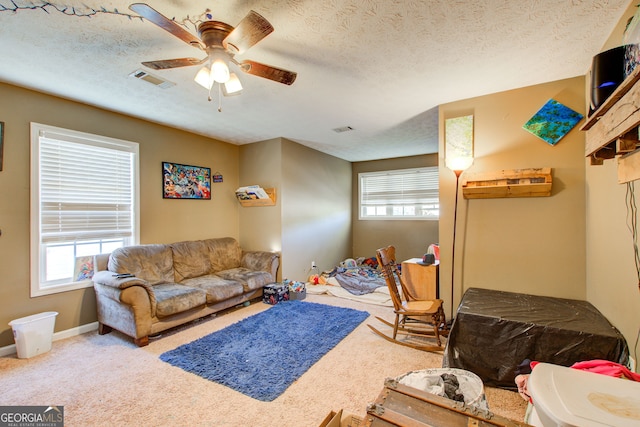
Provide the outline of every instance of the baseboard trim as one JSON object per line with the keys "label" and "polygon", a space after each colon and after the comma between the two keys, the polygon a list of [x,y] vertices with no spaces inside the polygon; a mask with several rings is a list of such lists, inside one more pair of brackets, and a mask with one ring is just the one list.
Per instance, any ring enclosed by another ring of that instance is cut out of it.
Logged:
{"label": "baseboard trim", "polygon": [[[94,322],[92,323],[83,325],[62,331],[56,332],[53,334],[52,339],[53,342],[64,339],[90,332],[94,331],[98,329],[98,322]],[[0,357],[11,355],[16,353],[16,348],[15,344],[3,347],[0,347]]]}

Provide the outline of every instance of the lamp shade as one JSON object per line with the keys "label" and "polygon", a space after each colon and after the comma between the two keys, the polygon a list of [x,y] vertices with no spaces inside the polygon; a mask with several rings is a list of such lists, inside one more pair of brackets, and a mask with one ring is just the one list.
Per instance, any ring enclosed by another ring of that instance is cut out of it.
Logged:
{"label": "lamp shade", "polygon": [[223,93],[225,96],[238,95],[240,94],[243,88],[239,79],[235,73],[230,73],[229,79],[223,85]]}
{"label": "lamp shade", "polygon": [[210,72],[209,68],[205,66],[200,69],[196,75],[194,79],[198,84],[202,86],[206,89],[211,89],[212,85],[213,85],[214,81]]}
{"label": "lamp shade", "polygon": [[465,157],[450,157],[446,158],[445,163],[447,168],[451,169],[453,171],[463,171],[467,169],[472,165],[474,160],[473,157],[469,157],[463,156]]}

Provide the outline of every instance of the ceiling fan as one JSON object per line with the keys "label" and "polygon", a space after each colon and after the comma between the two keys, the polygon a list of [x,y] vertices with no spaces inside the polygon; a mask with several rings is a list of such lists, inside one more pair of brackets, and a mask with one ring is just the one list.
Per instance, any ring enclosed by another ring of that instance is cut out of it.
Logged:
{"label": "ceiling fan", "polygon": [[204,58],[198,59],[193,57],[142,62],[144,66],[157,70],[206,64],[196,75],[195,80],[201,85],[210,90],[214,83],[218,83],[225,96],[239,94],[242,89],[240,82],[236,75],[229,71],[229,63],[234,63],[242,72],[291,86],[297,77],[297,73],[250,60],[236,61],[234,56],[245,52],[275,30],[266,19],[252,9],[235,28],[223,22],[211,20],[205,21],[199,24],[197,30],[199,38],[192,34],[174,21],[166,17],[145,3],[134,3],[128,7],[147,20],[170,33],[191,46],[201,49],[208,55]]}

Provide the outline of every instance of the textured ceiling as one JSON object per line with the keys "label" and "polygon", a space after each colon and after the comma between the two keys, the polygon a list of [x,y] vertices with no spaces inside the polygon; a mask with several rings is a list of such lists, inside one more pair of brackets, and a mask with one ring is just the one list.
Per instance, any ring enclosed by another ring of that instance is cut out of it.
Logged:
{"label": "textured ceiling", "polygon": [[[195,34],[196,25],[208,8],[215,19],[235,26],[251,9],[261,14],[272,24],[276,31],[235,59],[250,59],[297,72],[298,78],[291,87],[238,72],[244,88],[242,95],[222,98],[222,112],[217,112],[218,101],[207,102],[207,91],[193,82],[198,66],[159,71],[144,69],[140,61],[206,56],[203,52],[188,45],[127,9],[130,1],[83,1],[50,2],[62,9],[40,1],[0,0],[0,80],[197,133],[238,145],[283,137],[351,162],[438,152],[437,108],[438,104],[585,74],[593,57],[600,49],[629,4],[629,0],[407,0],[290,0],[148,1],[149,5]],[[166,90],[128,76],[140,68],[176,84]],[[336,134],[332,129],[350,125],[355,130]]]}

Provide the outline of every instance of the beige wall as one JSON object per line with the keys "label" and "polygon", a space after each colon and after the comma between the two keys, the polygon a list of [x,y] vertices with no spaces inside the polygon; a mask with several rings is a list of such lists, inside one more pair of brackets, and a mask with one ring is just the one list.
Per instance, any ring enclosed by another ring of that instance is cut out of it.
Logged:
{"label": "beige wall", "polygon": [[[240,186],[259,185],[264,188],[276,188],[276,202],[275,206],[255,207],[240,207],[240,242],[242,247],[248,250],[268,250],[280,252],[282,248],[281,241],[282,230],[281,215],[282,208],[281,193],[282,172],[281,141],[279,137],[272,140],[240,146]],[[281,275],[281,268],[277,274]]]}
{"label": "beige wall", "polygon": [[627,209],[625,203],[626,184],[618,184],[617,180],[616,159],[606,161],[602,166],[586,166],[587,196],[586,232],[587,236],[586,268],[587,274],[586,299],[593,304],[621,331],[626,338],[633,357],[637,358],[637,336],[640,325],[640,298],[638,273],[635,268],[633,244],[630,231],[627,227]]}
{"label": "beige wall", "polygon": [[[93,288],[34,298],[29,297],[29,240],[30,142],[29,123],[34,122],[138,142],[140,146],[141,225],[140,236],[142,243],[164,243],[180,240],[226,236],[238,237],[239,225],[238,205],[233,191],[238,187],[239,150],[236,146],[91,107],[0,83],[0,120],[5,122],[4,155],[4,166],[0,174],[0,318],[0,347],[13,344],[13,337],[8,322],[19,317],[50,310],[59,312],[56,322],[56,331],[66,330],[97,321]],[[212,200],[166,200],[162,198],[161,188],[162,176],[161,161],[170,161],[207,167],[224,175],[224,183],[212,184]]]}
{"label": "beige wall", "polygon": [[416,257],[421,257],[426,251],[430,244],[439,242],[438,231],[438,221],[428,220],[396,220],[392,221],[378,220],[359,220],[358,203],[358,173],[434,166],[438,166],[438,158],[437,154],[425,155],[352,163],[352,184],[354,189],[352,210],[353,236],[353,248],[352,252],[354,257],[375,257],[375,250],[389,245],[396,245],[396,254],[399,261]]}
{"label": "beige wall", "polygon": [[[458,305],[463,291],[470,287],[477,287],[558,297],[586,299],[585,252],[584,134],[576,127],[556,145],[552,146],[522,129],[522,125],[546,102],[552,98],[579,112],[584,111],[584,77],[568,79],[446,104],[440,107],[440,153],[444,153],[444,119],[472,112],[474,116],[474,164],[467,172],[485,172],[509,169],[547,167],[553,168],[553,187],[551,197],[481,199],[467,200],[459,196],[455,268],[454,308]],[[451,269],[455,175],[444,166],[444,158],[440,158],[441,217],[440,226],[441,260],[440,281],[441,293],[447,307],[451,305]]]}
{"label": "beige wall", "polygon": [[284,208],[282,213],[283,276],[292,280],[305,280],[309,274],[313,260],[321,271],[331,269],[340,261],[351,256],[351,166],[350,162],[322,153],[283,138],[282,153],[282,201]]}
{"label": "beige wall", "polygon": [[[612,159],[599,166],[591,166],[586,159],[586,235],[587,241],[586,264],[587,277],[586,292],[587,300],[593,304],[624,334],[631,349],[631,355],[637,360],[638,343],[637,338],[640,325],[640,294],[638,286],[639,280],[635,265],[633,244],[631,233],[627,227],[626,184],[617,184],[617,160]],[[606,50],[620,44],[627,19],[637,10],[633,1],[602,50]]]}
{"label": "beige wall", "polygon": [[278,277],[293,280],[305,280],[310,272],[311,262],[315,261],[320,270],[332,269],[339,261],[351,256],[351,163],[314,150],[283,138],[241,146],[241,185],[255,185],[277,187],[277,204],[273,207],[240,208],[241,240],[246,247],[260,246],[253,243],[272,244],[273,249],[281,252],[281,264]]}

